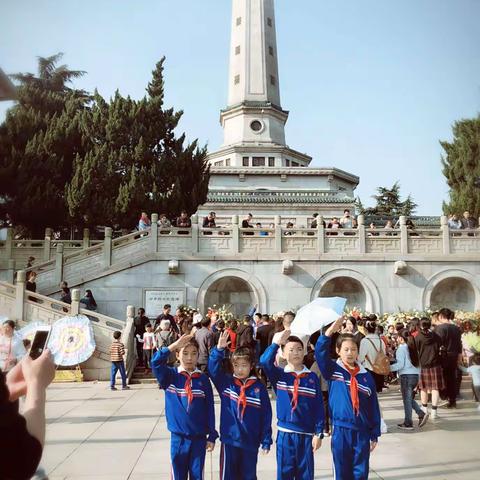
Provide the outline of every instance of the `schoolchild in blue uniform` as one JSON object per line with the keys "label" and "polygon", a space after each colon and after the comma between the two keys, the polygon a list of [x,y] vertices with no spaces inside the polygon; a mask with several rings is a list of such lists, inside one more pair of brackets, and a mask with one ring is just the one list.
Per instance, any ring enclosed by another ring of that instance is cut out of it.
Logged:
{"label": "schoolchild in blue uniform", "polygon": [[270,399],[266,387],[255,374],[255,360],[251,351],[248,347],[239,348],[231,354],[230,361],[233,368],[233,375],[224,371],[223,364],[225,353],[229,339],[229,332],[225,331],[220,336],[217,347],[210,354],[208,366],[208,371],[221,399],[220,439],[221,443],[220,466],[220,480],[257,480],[256,472],[258,452],[260,446],[264,454],[268,454],[272,441],[272,412]]}
{"label": "schoolchild in blue uniform", "polygon": [[[153,372],[161,388],[165,390],[165,396],[167,427],[171,434],[171,450],[172,480],[203,480],[203,475],[206,451],[213,451],[215,439],[219,436],[215,430],[215,419],[213,393],[210,381],[206,375],[196,368],[199,350],[198,343],[193,339],[193,335],[184,335],[168,347],[160,349],[154,356],[151,362]],[[180,366],[176,368],[168,367],[167,362],[172,351],[176,351]]]}
{"label": "schoolchild in blue uniform", "polygon": [[[324,409],[321,389],[317,375],[309,370],[303,365],[304,353],[304,344],[298,337],[292,336],[289,330],[285,330],[280,338],[269,346],[260,359],[260,363],[272,385],[277,397],[277,480],[312,480],[314,476],[314,459],[313,454],[321,445],[323,437],[324,417]],[[280,345],[283,345],[282,350],[283,356],[287,361],[287,365],[284,369],[275,366],[275,358]]]}
{"label": "schoolchild in blue uniform", "polygon": [[330,352],[331,336],[340,330],[344,319],[340,318],[328,328],[324,335],[319,337],[315,350],[315,357],[322,374],[329,384],[329,405],[333,427],[333,432],[331,441],[336,480],[367,480],[369,475],[369,463],[370,453],[376,447],[380,433],[381,419],[374,378],[357,362],[358,354],[358,346],[353,335],[347,334],[340,335],[337,340],[336,349],[339,358],[336,362],[331,359]]}

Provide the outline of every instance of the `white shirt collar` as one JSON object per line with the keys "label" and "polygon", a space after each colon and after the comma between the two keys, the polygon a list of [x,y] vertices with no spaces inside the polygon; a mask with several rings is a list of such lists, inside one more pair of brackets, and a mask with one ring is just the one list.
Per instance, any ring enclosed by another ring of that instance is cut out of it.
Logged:
{"label": "white shirt collar", "polygon": [[197,369],[196,368],[193,372],[189,372],[181,366],[179,366],[177,370],[178,372],[179,373],[186,372],[190,375],[194,374],[195,373],[204,373],[201,370]]}
{"label": "white shirt collar", "polygon": [[310,370],[304,365],[302,365],[303,369],[300,371],[296,371],[292,369],[289,365],[286,365],[284,368],[284,372],[287,373],[295,373],[297,374],[310,373]]}
{"label": "white shirt collar", "polygon": [[[346,371],[348,372],[347,368],[344,365],[340,358],[338,358],[336,362],[337,364],[338,365]],[[359,373],[366,373],[366,370],[357,360],[356,365],[358,365],[360,368]]]}
{"label": "white shirt collar", "polygon": [[249,377],[245,379],[241,379],[239,378],[234,374],[233,373],[233,377],[241,381],[242,382],[246,383],[249,380],[258,380],[258,378],[254,376],[249,376]]}

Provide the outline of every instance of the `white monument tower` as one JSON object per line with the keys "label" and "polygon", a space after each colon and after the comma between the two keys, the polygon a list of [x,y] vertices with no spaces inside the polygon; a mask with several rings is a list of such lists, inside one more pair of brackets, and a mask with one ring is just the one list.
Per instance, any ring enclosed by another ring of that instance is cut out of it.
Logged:
{"label": "white monument tower", "polygon": [[224,143],[220,150],[209,157],[214,166],[257,167],[308,166],[311,160],[309,156],[288,148],[285,142],[285,124],[288,118],[288,112],[281,109],[279,81],[274,0],[232,0],[232,27],[230,51],[229,86],[228,107],[221,112],[221,121],[224,131]]}
{"label": "white monument tower", "polygon": [[212,166],[208,202],[199,208],[199,215],[214,209],[219,217],[252,212],[257,218],[278,215],[300,219],[300,224],[306,226],[313,212],[336,215],[346,207],[353,207],[354,190],[360,180],[356,176],[334,168],[307,168],[313,158],[287,146],[285,138],[285,126],[289,113],[281,108],[274,0],[232,0],[232,12],[228,100],[228,107],[221,111],[220,122],[224,131],[224,141],[220,149],[209,154],[208,160]]}

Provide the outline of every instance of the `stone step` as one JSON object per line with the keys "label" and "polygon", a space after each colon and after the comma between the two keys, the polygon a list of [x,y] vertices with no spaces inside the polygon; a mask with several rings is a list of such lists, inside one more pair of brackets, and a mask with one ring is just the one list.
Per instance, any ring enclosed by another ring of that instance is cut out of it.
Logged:
{"label": "stone step", "polygon": [[157,382],[155,378],[138,378],[132,377],[129,383],[130,385],[139,384],[156,384]]}

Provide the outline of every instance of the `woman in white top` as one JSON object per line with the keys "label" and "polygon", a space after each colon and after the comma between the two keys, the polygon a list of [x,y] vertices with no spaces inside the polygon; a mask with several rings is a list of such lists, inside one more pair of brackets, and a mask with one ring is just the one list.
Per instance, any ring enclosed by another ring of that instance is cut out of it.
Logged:
{"label": "woman in white top", "polygon": [[27,354],[21,338],[15,335],[14,331],[15,323],[11,320],[6,320],[0,328],[0,368],[5,374],[9,371]]}
{"label": "woman in white top", "polygon": [[374,320],[368,320],[365,325],[367,333],[366,337],[361,340],[358,360],[362,365],[366,369],[371,373],[375,381],[377,393],[381,393],[384,385],[384,376],[376,373],[373,370],[373,364],[378,352],[382,351],[385,355],[386,351],[386,347],[384,342],[376,332],[377,325]]}

